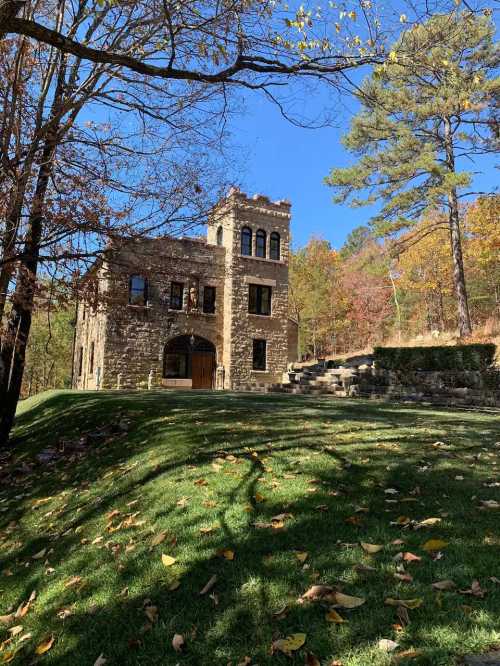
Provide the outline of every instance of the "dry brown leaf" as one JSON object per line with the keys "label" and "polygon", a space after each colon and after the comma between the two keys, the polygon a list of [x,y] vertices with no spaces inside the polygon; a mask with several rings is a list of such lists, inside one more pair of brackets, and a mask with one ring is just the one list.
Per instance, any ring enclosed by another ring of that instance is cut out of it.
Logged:
{"label": "dry brown leaf", "polygon": [[458,591],[462,594],[470,595],[482,598],[486,595],[486,591],[482,590],[480,586],[480,584],[478,580],[474,580],[471,585],[471,588],[466,590],[460,590]]}
{"label": "dry brown leaf", "polygon": [[434,526],[442,522],[442,519],[437,517],[432,517],[419,522],[416,524],[415,529],[419,529]]}
{"label": "dry brown leaf", "polygon": [[429,552],[439,551],[448,546],[448,542],[441,539],[430,539],[423,544],[420,548]]}
{"label": "dry brown leaf", "polygon": [[299,649],[304,645],[306,638],[306,634],[302,633],[297,633],[286,637],[285,639],[280,639],[273,641],[272,646],[272,652],[276,651],[280,651],[284,654],[291,657],[293,652]]}
{"label": "dry brown leaf", "polygon": [[423,602],[423,598],[417,598],[405,600],[395,599],[389,597],[384,600],[384,604],[392,606],[401,606],[408,609],[415,609],[421,606]]}
{"label": "dry brown leaf", "polygon": [[175,634],[172,640],[172,645],[175,651],[179,653],[180,651],[181,653],[185,646],[185,641],[183,636],[179,634]]}
{"label": "dry brown leaf", "polygon": [[103,666],[109,661],[104,657],[103,653],[101,653],[94,663],[94,666]]}
{"label": "dry brown leaf", "polygon": [[144,612],[146,616],[153,625],[157,620],[158,618],[158,610],[157,606],[151,605],[147,605],[144,610]]}
{"label": "dry brown leaf", "polygon": [[296,550],[295,555],[296,559],[300,562],[303,563],[307,560],[309,555],[307,552],[297,551]]}
{"label": "dry brown leaf", "polygon": [[65,582],[64,587],[66,588],[70,588],[81,584],[83,579],[79,576],[73,576]]}
{"label": "dry brown leaf", "polygon": [[230,561],[234,560],[235,556],[235,554],[233,550],[229,549],[222,549],[218,551],[218,555]]}
{"label": "dry brown leaf", "polygon": [[14,621],[15,617],[15,613],[11,613],[9,614],[0,616],[0,624],[7,625]]}
{"label": "dry brown leaf", "polygon": [[36,647],[35,652],[37,655],[41,655],[49,651],[54,643],[55,639],[54,635],[51,635],[48,637],[41,643]]}
{"label": "dry brown leaf", "polygon": [[356,597],[344,594],[340,592],[336,592],[334,595],[335,603],[342,608],[351,609],[357,608],[365,603],[366,599],[360,597]]}
{"label": "dry brown leaf", "polygon": [[410,552],[404,552],[402,556],[402,559],[407,562],[416,562],[421,561],[421,557],[417,556]]}
{"label": "dry brown leaf", "polygon": [[389,639],[380,639],[378,642],[378,648],[384,652],[388,653],[393,651],[400,645],[397,643]]}
{"label": "dry brown leaf", "polygon": [[318,658],[313,654],[309,652],[306,653],[305,662],[305,666],[321,666],[321,664]]}
{"label": "dry brown leaf", "polygon": [[213,575],[199,593],[200,595],[204,595],[208,592],[213,588],[217,581],[217,575]]}
{"label": "dry brown leaf", "polygon": [[151,548],[152,548],[160,544],[165,540],[167,536],[167,532],[163,531],[154,535],[151,540],[150,547]]}
{"label": "dry brown leaf", "polygon": [[409,582],[413,581],[413,577],[408,573],[404,572],[397,572],[393,574],[395,578],[404,582]]}
{"label": "dry brown leaf", "polygon": [[32,559],[37,560],[42,559],[45,555],[48,549],[44,548],[32,556]]}
{"label": "dry brown leaf", "polygon": [[439,581],[432,583],[432,587],[437,590],[444,591],[452,590],[456,588],[456,584],[451,580],[442,580],[444,581]]}
{"label": "dry brown leaf", "polygon": [[335,589],[330,586],[329,585],[318,585],[314,585],[307,590],[299,599],[300,604],[304,601],[317,601],[324,600],[332,602],[335,602]]}
{"label": "dry brown leaf", "polygon": [[21,625],[14,625],[16,626],[12,627],[8,630],[11,635],[11,637],[14,637],[22,632],[23,628],[23,626]]}
{"label": "dry brown leaf", "polygon": [[363,542],[359,542],[362,548],[366,553],[371,554],[375,554],[381,551],[384,547],[383,545],[380,545]]}
{"label": "dry brown leaf", "polygon": [[325,618],[328,622],[331,622],[337,624],[342,624],[347,622],[348,621],[343,618],[342,618],[338,612],[333,609],[326,613]]}

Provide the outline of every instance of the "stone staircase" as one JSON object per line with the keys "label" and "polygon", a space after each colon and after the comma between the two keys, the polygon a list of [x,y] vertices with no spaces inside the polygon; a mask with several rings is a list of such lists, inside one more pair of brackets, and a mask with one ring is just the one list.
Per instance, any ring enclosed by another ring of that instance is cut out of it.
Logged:
{"label": "stone staircase", "polygon": [[341,365],[333,361],[322,361],[314,363],[308,366],[296,367],[284,374],[283,382],[279,384],[273,384],[267,387],[268,392],[288,393],[293,394],[328,395],[334,395],[338,397],[348,397],[358,394],[358,384],[359,374],[370,367],[373,362],[369,355],[349,358]]}

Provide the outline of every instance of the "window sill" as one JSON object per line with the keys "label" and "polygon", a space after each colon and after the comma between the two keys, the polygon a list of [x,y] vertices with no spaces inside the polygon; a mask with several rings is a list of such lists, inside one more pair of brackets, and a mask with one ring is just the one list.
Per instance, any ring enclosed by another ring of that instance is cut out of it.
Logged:
{"label": "window sill", "polygon": [[130,308],[137,309],[151,309],[152,307],[153,306],[149,303],[142,305],[129,303],[126,305]]}
{"label": "window sill", "polygon": [[269,374],[271,371],[267,369],[265,370],[258,370],[252,369],[251,373],[262,374]]}
{"label": "window sill", "polygon": [[267,315],[263,314],[252,313],[248,312],[247,315],[252,317],[256,317],[265,319],[269,319],[272,318],[272,314]]}
{"label": "window sill", "polygon": [[254,255],[247,255],[239,253],[239,258],[247,259],[274,264],[282,265],[286,265],[286,261],[282,259],[277,260],[268,258],[258,257]]}

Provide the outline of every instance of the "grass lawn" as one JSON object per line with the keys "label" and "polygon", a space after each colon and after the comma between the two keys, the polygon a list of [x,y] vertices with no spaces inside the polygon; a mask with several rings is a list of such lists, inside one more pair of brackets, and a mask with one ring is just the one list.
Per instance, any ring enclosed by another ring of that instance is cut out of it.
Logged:
{"label": "grass lawn", "polygon": [[[479,653],[500,642],[500,511],[491,500],[499,502],[500,412],[459,411],[363,401],[305,397],[192,392],[50,392],[24,402],[19,409],[14,454],[0,457],[0,616],[0,662],[93,665],[102,653],[108,666],[132,664],[199,666],[311,664],[353,666],[400,664],[456,664],[464,653]],[[93,438],[86,450],[38,458],[41,451],[58,447],[61,441],[123,421],[129,420],[128,429]],[[305,633],[305,644],[287,657],[272,642],[296,633]],[[332,586],[320,600],[297,602],[312,585]],[[366,600],[357,609],[345,609],[339,592]],[[399,643],[392,653],[385,653],[377,644],[381,638]],[[171,644],[175,633],[184,636],[185,651],[177,653]],[[453,590],[435,590],[430,584],[447,579],[455,583]],[[328,622],[327,615],[334,605],[345,623]],[[366,554],[359,542],[383,546],[375,554]],[[429,539],[446,541],[429,552],[422,547]],[[199,593],[214,574],[218,580],[207,594]],[[383,603],[387,598],[410,601],[407,607]],[[47,637],[54,640],[48,651],[36,657],[36,646],[48,648]],[[162,563],[162,553],[176,559],[170,567]],[[25,605],[34,590],[37,598]]]}

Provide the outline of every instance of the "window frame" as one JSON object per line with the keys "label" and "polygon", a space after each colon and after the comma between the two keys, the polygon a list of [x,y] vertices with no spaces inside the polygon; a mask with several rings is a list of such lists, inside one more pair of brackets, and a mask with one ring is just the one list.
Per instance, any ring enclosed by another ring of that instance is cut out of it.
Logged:
{"label": "window frame", "polygon": [[93,375],[94,370],[95,358],[95,341],[91,341],[90,345],[89,354],[89,375]]}
{"label": "window frame", "polygon": [[[169,307],[171,310],[182,311],[184,308],[184,283],[176,281],[171,281],[170,290],[170,296]],[[173,292],[176,287],[180,287],[180,299],[179,301],[180,307],[174,306],[174,296]]]}
{"label": "window frame", "polygon": [[[274,230],[270,235],[270,239],[269,258],[275,261],[281,261],[281,241],[280,234]],[[274,243],[278,244],[273,247]],[[276,256],[272,255],[276,254]]]}
{"label": "window frame", "polygon": [[222,246],[223,244],[223,226],[221,225],[218,226],[216,233],[216,242],[217,246]]}
{"label": "window frame", "polygon": [[[242,256],[252,256],[253,233],[251,228],[248,226],[244,226],[241,230],[241,237],[240,250]],[[246,242],[248,242],[249,246],[248,248],[249,250],[248,252],[244,251],[245,249]]]}
{"label": "window frame", "polygon": [[[133,306],[144,307],[148,305],[149,288],[148,281],[146,277],[140,274],[133,274],[129,276],[129,287],[128,304]],[[142,289],[134,288],[133,283],[134,279],[142,280],[143,284]],[[141,294],[140,298],[141,302],[133,302],[134,294]]]}
{"label": "window frame", "polygon": [[[267,357],[267,340],[259,338],[257,339],[253,339],[252,352],[252,370],[256,372],[268,372]],[[263,361],[263,365],[258,363],[260,357]],[[259,351],[259,346],[262,348]]]}
{"label": "window frame", "polygon": [[[262,285],[251,283],[249,284],[248,299],[248,313],[250,314],[262,316],[272,316],[272,287],[268,285]],[[265,289],[268,293],[268,307],[267,311],[263,311],[263,294]],[[252,294],[254,291],[254,297]]]}
{"label": "window frame", "polygon": [[[215,314],[216,308],[216,295],[217,291],[215,286],[211,285],[205,285],[203,289],[203,293],[202,312],[205,314]],[[209,304],[211,304],[211,309],[207,309],[207,303],[206,294],[210,292],[213,294],[211,300]]]}
{"label": "window frame", "polygon": [[255,256],[259,258],[264,258],[265,260],[267,254],[266,250],[267,240],[267,232],[263,229],[258,229],[255,235],[256,240],[255,243]]}

